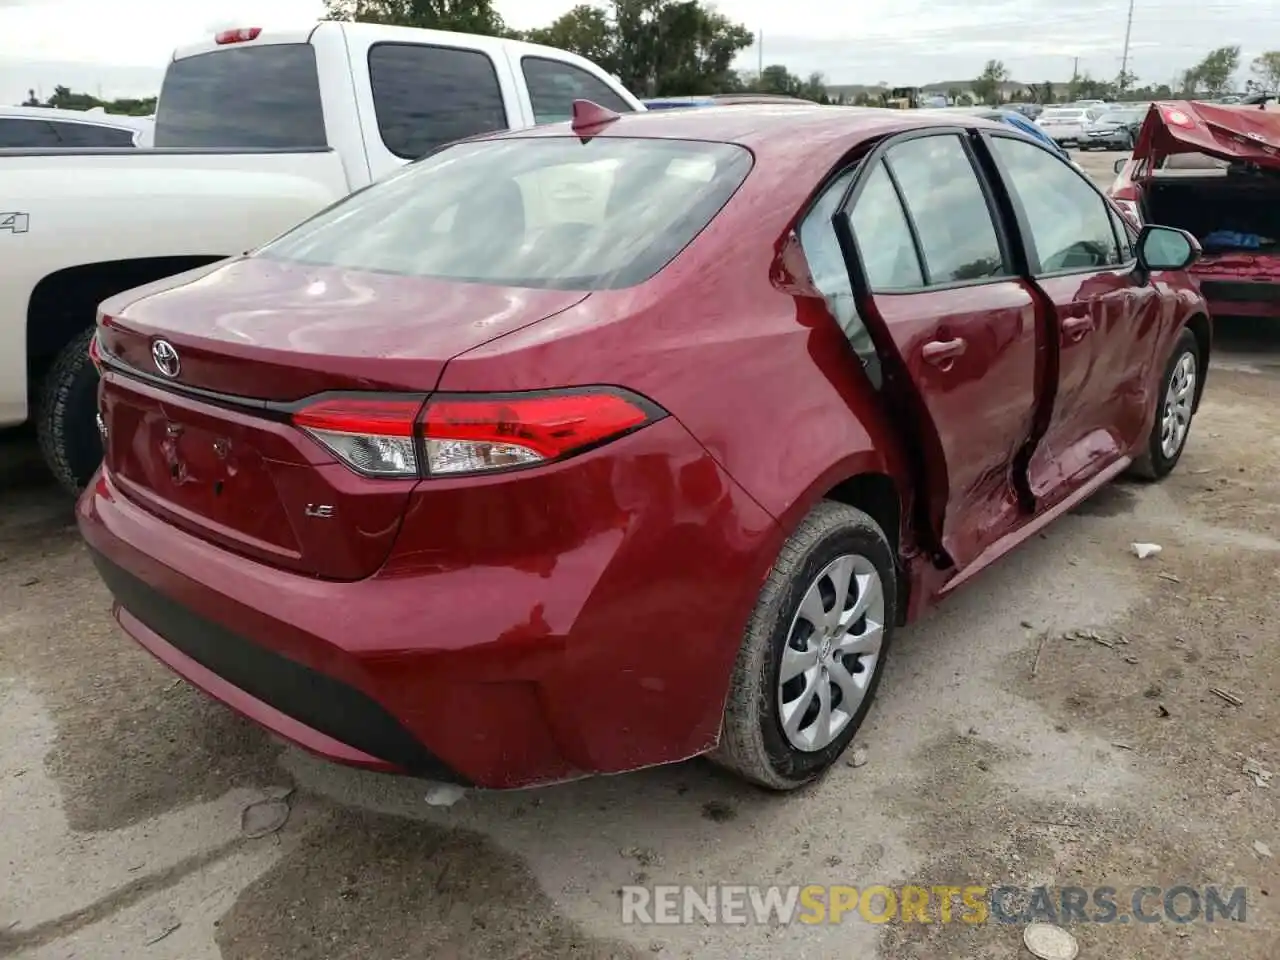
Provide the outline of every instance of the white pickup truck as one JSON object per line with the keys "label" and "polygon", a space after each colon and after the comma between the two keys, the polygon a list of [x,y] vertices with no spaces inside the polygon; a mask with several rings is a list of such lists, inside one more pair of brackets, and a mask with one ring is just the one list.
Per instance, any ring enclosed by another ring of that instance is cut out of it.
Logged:
{"label": "white pickup truck", "polygon": [[244,252],[264,243],[336,201],[446,143],[483,132],[570,119],[574,99],[588,99],[620,113],[645,109],[615,78],[589,61],[565,51],[511,40],[377,25],[324,22],[295,30],[233,29],[176,52],[163,80],[154,127],[154,149],[0,150],[0,429],[34,418],[44,457],[60,483],[73,490],[85,485],[101,456],[95,419],[97,375],[86,355],[97,304],[111,295]]}

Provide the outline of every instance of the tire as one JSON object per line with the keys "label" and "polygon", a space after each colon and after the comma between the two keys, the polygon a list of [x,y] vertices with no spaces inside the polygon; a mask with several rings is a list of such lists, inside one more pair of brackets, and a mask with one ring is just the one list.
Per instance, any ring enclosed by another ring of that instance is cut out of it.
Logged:
{"label": "tire", "polygon": [[[1181,332],[1163,372],[1156,396],[1154,421],[1145,450],[1135,461],[1129,472],[1136,477],[1150,481],[1159,481],[1171,473],[1182,455],[1190,431],[1198,389],[1203,376],[1202,362],[1198,343],[1193,333],[1185,327]],[[1181,432],[1174,443],[1166,444],[1166,421],[1172,414],[1174,423],[1180,424]],[[1189,363],[1191,379],[1188,384],[1185,379]],[[1181,409],[1183,417],[1176,416]],[[1178,397],[1179,387],[1184,388]]]}
{"label": "tire", "polygon": [[48,467],[60,485],[70,493],[78,493],[89,481],[102,460],[102,445],[96,422],[98,374],[88,356],[88,346],[96,330],[90,328],[73,339],[58,355],[42,382],[36,410],[36,428],[41,452]]}
{"label": "tire", "polygon": [[[759,786],[778,791],[793,790],[816,779],[836,762],[856,734],[871,706],[890,648],[897,611],[897,579],[895,559],[886,535],[868,515],[852,507],[825,500],[812,511],[785,544],[766,581],[752,615],[734,669],[724,710],[720,742],[708,759]],[[822,601],[821,619],[836,613],[832,588],[848,563],[863,582],[851,581],[850,603],[865,596],[856,588],[879,579],[881,604],[871,597],[870,614],[849,620],[858,604],[848,605],[838,615],[841,625],[829,640],[807,620],[801,604],[811,592]],[[808,663],[808,670],[782,685],[781,671],[786,650],[793,661]],[[821,714],[806,725],[806,718],[821,708],[825,688],[828,705],[827,737],[821,733]],[[861,687],[861,696],[852,712],[838,709],[850,700],[840,689],[849,689]],[[840,656],[838,646],[855,642],[865,652]],[[784,726],[784,703],[791,703],[792,734]],[[806,712],[798,710],[801,703],[809,704]],[[836,678],[839,667],[844,686]]]}

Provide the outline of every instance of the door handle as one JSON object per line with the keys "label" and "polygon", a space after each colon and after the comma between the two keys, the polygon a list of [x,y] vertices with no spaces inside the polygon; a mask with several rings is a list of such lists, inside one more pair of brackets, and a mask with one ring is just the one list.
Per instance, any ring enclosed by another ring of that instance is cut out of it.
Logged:
{"label": "door handle", "polygon": [[1072,342],[1077,342],[1094,328],[1092,316],[1081,316],[1079,317],[1070,317],[1064,320],[1062,324],[1063,334]]}
{"label": "door handle", "polygon": [[967,348],[967,342],[960,337],[948,340],[938,340],[927,342],[922,349],[922,356],[925,361],[944,368],[948,368],[956,358],[964,354]]}

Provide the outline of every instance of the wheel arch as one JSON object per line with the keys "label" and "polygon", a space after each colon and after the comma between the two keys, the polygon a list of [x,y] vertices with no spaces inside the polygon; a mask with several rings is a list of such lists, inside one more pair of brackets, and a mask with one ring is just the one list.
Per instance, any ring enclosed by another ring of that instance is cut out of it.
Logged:
{"label": "wheel arch", "polygon": [[904,553],[915,548],[915,537],[908,525],[911,517],[912,493],[908,476],[903,470],[895,469],[891,461],[872,450],[845,458],[822,473],[800,497],[796,499],[778,520],[783,540],[790,538],[815,506],[825,500],[835,501],[862,511],[872,518],[888,538],[899,574],[899,599],[897,620],[901,623],[908,607],[909,578]]}
{"label": "wheel arch", "polygon": [[58,270],[43,277],[34,287],[28,301],[26,317],[26,352],[30,382],[34,384],[68,343],[94,322],[98,305],[109,297],[152,282],[218,261],[226,256],[210,254],[143,258],[80,264]]}

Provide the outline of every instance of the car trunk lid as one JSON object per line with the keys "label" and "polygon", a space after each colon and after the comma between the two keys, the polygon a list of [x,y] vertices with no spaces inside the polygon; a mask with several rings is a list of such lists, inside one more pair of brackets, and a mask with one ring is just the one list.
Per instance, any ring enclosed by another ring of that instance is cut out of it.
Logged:
{"label": "car trunk lid", "polygon": [[[106,354],[145,376],[160,377],[180,387],[263,401],[291,401],[329,390],[432,390],[449,359],[492,339],[565,310],[586,298],[585,292],[503,287],[284,262],[248,256],[149,292],[140,299],[127,293],[103,303],[99,345]],[[158,367],[153,352],[158,339],[170,344],[178,356],[178,373],[168,378]]]}
{"label": "car trunk lid", "polygon": [[[124,495],[183,530],[257,561],[327,579],[354,580],[373,574],[389,553],[415,480],[362,476],[338,461],[330,451],[289,421],[296,402],[318,394],[388,392],[426,399],[451,357],[581,302],[586,293],[487,287],[244,259],[127,303],[121,297],[105,303],[98,344],[104,366],[100,399],[107,470]],[[179,362],[170,377],[152,353],[159,342],[170,343]]]}
{"label": "car trunk lid", "polygon": [[1280,114],[1252,107],[1230,106],[1184,101],[1153,103],[1141,128],[1133,154],[1134,161],[1142,161],[1139,179],[1149,180],[1166,157],[1179,154],[1201,154],[1229,161],[1251,163],[1263,168],[1280,169]]}

